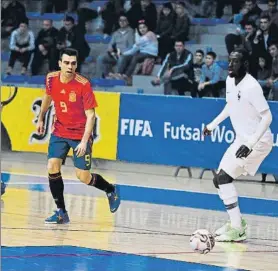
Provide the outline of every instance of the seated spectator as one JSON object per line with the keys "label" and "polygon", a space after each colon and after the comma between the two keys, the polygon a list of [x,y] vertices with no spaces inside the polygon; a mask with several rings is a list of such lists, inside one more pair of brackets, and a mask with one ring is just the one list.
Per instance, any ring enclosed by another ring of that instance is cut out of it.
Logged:
{"label": "seated spectator", "polygon": [[258,60],[259,56],[263,56],[268,62],[271,62],[271,56],[268,49],[270,44],[271,44],[278,41],[278,30],[276,26],[270,23],[270,17],[267,15],[262,15],[260,19],[260,24],[259,28],[256,33],[256,35],[253,41],[254,54],[253,54],[256,59],[258,64]]}
{"label": "seated spectator", "polygon": [[119,18],[119,23],[120,27],[117,31],[113,33],[112,38],[109,44],[107,52],[105,54],[98,56],[97,60],[96,71],[96,78],[106,77],[109,73],[109,68],[117,64],[116,73],[119,73],[118,68],[123,58],[122,54],[126,52],[127,50],[131,49],[134,44],[134,33],[133,29],[129,27],[128,21],[126,15],[121,15]]}
{"label": "seated spectator", "polygon": [[[214,0],[201,0],[200,6],[200,10],[201,16],[197,16],[200,17],[207,18],[212,17],[213,14]],[[195,17],[197,17],[196,15]]]}
{"label": "seated spectator", "polygon": [[[64,20],[64,26],[59,30],[57,38],[57,48],[54,61],[57,61],[54,63],[58,63],[60,51],[61,50],[65,48],[72,48],[77,50],[78,52],[78,63],[77,72],[80,72],[81,68],[81,66],[89,54],[90,50],[90,48],[85,38],[86,31],[85,26],[85,21],[81,20],[79,20],[77,25],[76,26],[74,18],[70,16],[66,16]],[[60,69],[58,67],[58,65],[56,69]]]}
{"label": "seated spectator", "polygon": [[44,20],[43,23],[43,27],[39,32],[35,42],[35,46],[36,46],[34,55],[31,67],[32,71],[32,75],[37,75],[39,72],[40,68],[42,65],[44,59],[48,59],[49,61],[49,71],[54,71],[56,67],[57,63],[53,63],[53,54],[55,54],[56,46],[58,31],[54,26],[53,28],[53,24],[52,20]]}
{"label": "seated spectator", "polygon": [[244,25],[246,21],[252,21],[256,23],[257,26],[258,24],[258,22],[261,15],[262,11],[258,5],[257,2],[257,0],[245,0],[245,4],[244,4],[246,9],[248,10],[247,14],[244,15],[242,20],[241,23],[242,27]]}
{"label": "seated spectator", "polygon": [[15,0],[3,0],[2,2],[1,15],[1,38],[5,38],[10,36],[13,30],[17,29],[19,26],[20,22],[27,20],[25,8],[19,1]]}
{"label": "seated spectator", "polygon": [[157,24],[157,11],[156,6],[153,2],[152,4],[152,0],[141,0],[141,18],[139,19],[144,19],[147,25],[148,25],[149,31],[155,31]]}
{"label": "seated spectator", "polygon": [[134,2],[131,7],[128,11],[127,14],[130,25],[133,29],[136,29],[138,25],[138,21],[144,19],[150,31],[155,31],[157,23],[157,12],[155,4],[150,1],[152,0],[141,0],[139,4],[138,1],[134,1]]}
{"label": "seated spectator", "polygon": [[225,41],[228,53],[229,55],[235,48],[236,47],[241,47],[245,48],[251,55],[252,51],[253,42],[256,32],[256,26],[254,22],[252,21],[247,21],[244,26],[244,31],[242,31],[238,30],[238,34],[237,35],[233,34],[229,34],[225,37]]}
{"label": "seated spectator", "polygon": [[278,28],[278,15],[277,4],[277,0],[268,0],[268,10],[264,11],[263,14],[267,14],[270,18],[271,19],[271,23],[277,26]]}
{"label": "seated spectator", "polygon": [[193,65],[194,77],[193,76],[192,93],[191,91],[192,97],[197,97],[198,89],[198,87],[200,80],[202,72],[202,67],[204,64],[204,52],[201,50],[197,50],[195,53]]}
{"label": "seated spectator", "polygon": [[[103,34],[111,35],[114,30],[115,30],[117,23],[117,18],[118,16],[116,8],[118,7],[116,6],[117,2],[118,2],[123,9],[123,2],[122,0],[118,1],[113,0],[108,0],[104,8],[102,9],[101,14],[104,24]],[[120,8],[119,6],[118,8]]]}
{"label": "seated spectator", "polygon": [[[228,53],[229,54],[234,50],[235,46],[235,45],[239,45],[242,44],[242,39],[239,35],[246,33],[246,35],[248,35],[248,31],[250,33],[246,28],[251,28],[250,26],[252,26],[252,30],[257,26],[259,22],[259,18],[262,11],[258,6],[257,7],[256,1],[250,0],[245,0],[245,3],[239,14],[234,14],[232,22],[238,25],[237,32],[236,34],[232,33],[228,34],[225,38],[225,41]],[[253,35],[249,35],[249,41],[252,36]]]}
{"label": "seated spectator", "polygon": [[33,32],[28,28],[28,21],[22,21],[19,26],[19,28],[13,31],[11,37],[10,44],[10,48],[11,52],[9,61],[8,66],[7,74],[11,74],[12,70],[17,59],[18,60],[22,63],[22,67],[21,74],[25,76],[27,69],[32,53],[35,48],[35,40]]}
{"label": "seated spectator", "polygon": [[236,47],[240,47],[245,49],[249,54],[250,57],[249,62],[249,70],[250,74],[254,76],[256,78],[257,76],[258,62],[256,58],[253,54],[254,50],[254,43],[253,43],[256,33],[256,26],[254,22],[252,21],[247,21],[244,26],[244,31],[242,31],[238,30],[238,34],[237,35],[233,34],[229,34],[225,37],[225,41],[228,53],[230,54]]}
{"label": "seated spectator", "polygon": [[179,2],[176,4],[176,8],[175,11],[177,15],[175,24],[173,29],[171,39],[172,37],[173,42],[173,44],[175,40],[179,40],[184,42],[188,40],[189,29],[190,27],[190,22],[189,18],[186,13],[185,8],[185,6],[184,2]]}
{"label": "seated spectator", "polygon": [[202,66],[202,71],[199,85],[198,86],[199,96],[200,98],[213,96],[214,97],[220,97],[220,91],[223,87],[225,85],[221,67],[215,62],[217,56],[215,52],[208,52],[206,55],[205,63],[206,64]]}
{"label": "seated spectator", "polygon": [[127,0],[126,2],[125,0],[124,7],[124,11],[127,12],[131,9],[133,5],[138,4],[140,4],[141,0]]}
{"label": "seated spectator", "polygon": [[245,0],[243,8],[238,15],[240,16],[235,16],[232,21],[233,22],[235,23],[235,18],[237,18],[237,24],[238,22],[241,26],[243,28],[247,21],[251,22],[252,20],[257,26],[262,11],[259,7],[256,2],[258,2],[255,0]]}
{"label": "seated spectator", "polygon": [[267,80],[271,75],[271,70],[269,66],[268,66],[265,58],[261,57],[259,57],[259,66],[257,74],[257,79],[260,84],[265,86],[262,86],[264,95],[266,99],[268,99],[270,90],[270,87],[266,86],[263,82]]}
{"label": "seated spectator", "polygon": [[264,80],[260,80],[259,82],[262,87],[267,87],[272,89],[273,100],[276,101],[278,101],[278,45],[276,44],[272,44],[269,48],[270,54],[272,58],[272,64],[271,75],[268,79]]}
{"label": "seated spectator", "polygon": [[218,18],[222,18],[223,14],[224,14],[223,9],[224,11],[225,6],[230,5],[232,6],[232,13],[235,14],[239,13],[241,6],[243,1],[241,0],[216,0],[217,5],[216,6],[216,17]]}
{"label": "seated spectator", "polygon": [[175,41],[175,50],[167,55],[157,75],[156,79],[152,81],[153,86],[157,85],[164,84],[164,94],[169,95],[178,93],[180,95],[185,95],[185,92],[191,91],[192,87],[191,83],[193,79],[193,57],[192,53],[185,48],[183,41]]}
{"label": "seated spectator", "polygon": [[175,13],[173,10],[172,4],[170,3],[164,3],[161,11],[158,22],[156,32],[158,38],[159,46],[159,55],[162,61],[165,59],[166,55],[172,51],[173,49],[173,43],[171,39],[171,37],[175,21]]}
{"label": "seated spectator", "polygon": [[156,36],[153,32],[149,30],[144,20],[140,20],[138,26],[138,32],[140,37],[137,43],[135,43],[131,49],[123,53],[123,58],[120,65],[118,69],[119,73],[117,74],[118,78],[122,78],[129,81],[131,76],[135,69],[137,64],[143,62],[147,58],[156,58],[158,54],[158,44]]}

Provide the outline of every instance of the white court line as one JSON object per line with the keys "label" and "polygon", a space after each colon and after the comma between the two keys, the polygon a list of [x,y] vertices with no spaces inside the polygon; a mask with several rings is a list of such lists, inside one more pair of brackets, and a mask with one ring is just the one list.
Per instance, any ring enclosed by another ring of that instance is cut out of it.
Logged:
{"label": "white court line", "polygon": [[[119,185],[120,184],[128,186],[136,187],[151,188],[156,189],[167,190],[183,192],[188,192],[204,194],[218,195],[218,193],[209,193],[201,191],[191,190],[179,190],[181,189],[163,187],[147,185],[138,185],[122,183],[120,181]],[[5,171],[3,171],[1,172],[13,175],[29,176],[33,177],[48,178],[44,175],[35,174],[23,173],[19,173],[13,172],[13,173]],[[245,198],[256,199],[260,199],[270,201],[277,201],[278,203],[278,199],[259,197],[245,196],[241,196],[239,197]],[[76,182],[72,182],[73,185],[74,184],[84,184],[76,179]],[[62,179],[72,181],[72,179],[64,178]],[[37,183],[32,183],[35,184],[43,184],[39,182]],[[32,184],[30,183],[21,183],[24,184]],[[71,184],[71,183],[64,183],[67,184]],[[191,179],[194,180],[194,178]]]}

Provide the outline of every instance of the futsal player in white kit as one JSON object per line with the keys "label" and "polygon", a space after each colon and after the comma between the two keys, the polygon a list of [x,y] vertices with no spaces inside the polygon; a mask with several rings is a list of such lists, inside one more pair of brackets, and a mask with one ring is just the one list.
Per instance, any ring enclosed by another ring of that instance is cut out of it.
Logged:
{"label": "futsal player in white kit", "polygon": [[262,162],[271,151],[273,144],[273,137],[269,127],[272,121],[272,115],[270,111],[269,106],[263,95],[263,91],[257,80],[247,72],[248,68],[248,56],[245,51],[240,49],[232,52],[229,57],[229,63],[228,76],[226,82],[226,104],[222,112],[210,123],[206,127],[203,131],[204,135],[210,135],[213,130],[223,121],[229,116],[236,135],[235,140],[226,151],[219,165],[218,172],[213,181],[220,197],[224,204],[229,215],[230,221],[216,231],[215,234],[216,241],[227,242],[238,241],[242,241],[246,239],[246,235],[247,223],[242,217],[238,204],[238,195],[233,180],[242,175],[249,175],[254,176]]}

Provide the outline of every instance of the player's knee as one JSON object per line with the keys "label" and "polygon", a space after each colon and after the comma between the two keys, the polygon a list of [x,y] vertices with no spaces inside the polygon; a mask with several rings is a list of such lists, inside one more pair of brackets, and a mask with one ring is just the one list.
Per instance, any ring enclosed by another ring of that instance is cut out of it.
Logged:
{"label": "player's knee", "polygon": [[57,159],[49,159],[48,161],[47,170],[48,168],[48,173],[51,174],[59,173],[61,169],[61,162]]}
{"label": "player's knee", "polygon": [[217,174],[218,184],[218,185],[222,185],[226,184],[231,183],[233,182],[233,178],[229,175],[223,170],[221,169],[219,173]]}
{"label": "player's knee", "polygon": [[89,170],[76,169],[76,175],[78,179],[82,182],[86,184],[89,184],[91,181],[91,174]]}

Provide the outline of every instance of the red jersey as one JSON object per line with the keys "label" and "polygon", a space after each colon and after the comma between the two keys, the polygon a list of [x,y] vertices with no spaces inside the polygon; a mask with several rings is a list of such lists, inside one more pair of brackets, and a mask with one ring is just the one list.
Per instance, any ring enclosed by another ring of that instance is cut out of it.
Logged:
{"label": "red jersey", "polygon": [[53,134],[59,137],[70,139],[78,140],[82,139],[85,130],[85,126],[87,118],[84,110],[92,109],[98,106],[90,83],[86,78],[78,74],[69,82],[65,84],[60,81],[60,72],[50,72],[46,78],[46,91],[47,95],[50,95],[54,103],[56,118],[54,125],[54,129]]}

